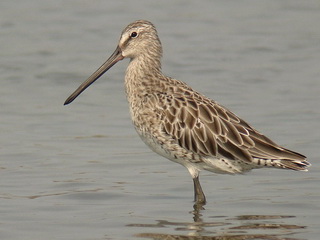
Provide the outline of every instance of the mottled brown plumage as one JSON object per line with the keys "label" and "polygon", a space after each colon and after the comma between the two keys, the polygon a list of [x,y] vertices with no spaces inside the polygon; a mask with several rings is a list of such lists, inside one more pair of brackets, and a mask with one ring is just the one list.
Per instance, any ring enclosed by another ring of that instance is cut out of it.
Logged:
{"label": "mottled brown plumage", "polygon": [[143,19],[132,23],[126,27],[122,33],[119,43],[115,51],[107,61],[94,73],[66,100],[65,104],[72,102],[77,96],[117,62],[125,58],[130,58],[130,62],[126,72],[125,81],[127,98],[129,103],[132,120],[137,131],[142,140],[153,150],[163,156],[186,167],[194,179],[195,199],[198,203],[204,204],[206,200],[199,181],[199,171],[206,170],[218,173],[241,173],[255,168],[268,167],[306,171],[309,164],[305,156],[282,147],[257,131],[243,120],[221,105],[197,92],[181,81],[164,76],[161,71],[161,65],[162,47],[155,28],[153,24]]}

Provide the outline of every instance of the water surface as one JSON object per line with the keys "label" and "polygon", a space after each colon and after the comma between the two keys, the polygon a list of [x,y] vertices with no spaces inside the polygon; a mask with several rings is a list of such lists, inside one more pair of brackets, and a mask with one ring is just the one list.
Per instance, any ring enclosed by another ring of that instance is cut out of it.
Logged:
{"label": "water surface", "polygon": [[[317,239],[319,235],[320,210],[319,173],[319,120],[320,4],[316,1],[138,1],[31,1],[2,1],[1,6],[1,64],[0,113],[1,118],[0,155],[0,238],[9,240],[22,239],[138,239],[219,239],[222,235],[233,239]],[[313,165],[308,173],[274,170],[257,170],[245,175],[229,176],[202,173],[201,180],[208,202],[204,209],[193,209],[193,187],[191,178],[185,169],[153,153],[142,143],[132,127],[123,88],[124,72],[128,59],[119,63],[70,105],[62,106],[64,101],[114,50],[123,28],[135,19],[148,19],[156,25],[164,48],[163,70],[166,74],[185,81],[199,91],[225,105],[275,141],[284,146],[307,155]]]}

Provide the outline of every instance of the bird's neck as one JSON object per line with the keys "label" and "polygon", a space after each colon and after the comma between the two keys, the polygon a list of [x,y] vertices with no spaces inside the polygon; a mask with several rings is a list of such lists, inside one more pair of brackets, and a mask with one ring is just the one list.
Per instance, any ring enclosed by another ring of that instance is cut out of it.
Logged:
{"label": "bird's neck", "polygon": [[156,87],[159,83],[159,76],[162,76],[161,69],[161,57],[157,58],[153,56],[149,56],[142,55],[131,60],[128,67],[126,71],[125,82],[126,91],[128,98],[132,97],[136,97],[146,91],[151,90],[151,88]]}

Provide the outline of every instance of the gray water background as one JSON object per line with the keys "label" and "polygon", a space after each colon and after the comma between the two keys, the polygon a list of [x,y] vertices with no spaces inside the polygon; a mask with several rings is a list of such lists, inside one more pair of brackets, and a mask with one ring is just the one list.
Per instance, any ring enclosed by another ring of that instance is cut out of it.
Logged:
{"label": "gray water background", "polygon": [[[142,239],[216,239],[220,236],[241,236],[245,239],[259,238],[264,239],[318,239],[320,232],[319,150],[320,90],[320,1],[178,1],[74,1],[3,0],[0,4],[0,82],[0,239],[14,240],[19,239]],[[307,155],[312,164],[309,173],[267,169],[256,170],[244,175],[228,176],[202,172],[201,180],[208,202],[203,210],[193,211],[193,184],[187,170],[153,153],[142,143],[132,127],[124,94],[123,79],[128,60],[124,60],[116,65],[69,106],[63,106],[64,100],[95,70],[99,67],[114,50],[123,28],[135,19],[148,19],[156,25],[164,48],[163,71],[168,75],[184,81],[199,91],[226,106],[279,144]]]}

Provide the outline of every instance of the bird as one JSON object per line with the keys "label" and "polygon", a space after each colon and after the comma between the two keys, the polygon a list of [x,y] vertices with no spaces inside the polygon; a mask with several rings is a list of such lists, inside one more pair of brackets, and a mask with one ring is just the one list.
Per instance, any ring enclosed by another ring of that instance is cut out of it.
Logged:
{"label": "bird", "polygon": [[202,206],[206,204],[206,198],[201,186],[199,178],[200,171],[205,170],[215,173],[226,174],[240,174],[258,168],[268,167],[282,169],[289,169],[299,171],[307,171],[310,164],[304,155],[285,148],[277,144],[251,126],[245,121],[222,105],[198,92],[182,81],[164,75],[161,69],[162,45],[155,27],[149,20],[138,20],[129,24],[122,32],[117,47],[110,57],[84,82],[66,99],[64,105],[69,104],[116,63],[126,58],[130,59],[125,75],[125,90],[133,124],[142,141],[154,151],[164,157],[185,167],[192,176],[194,188],[194,203]]}

